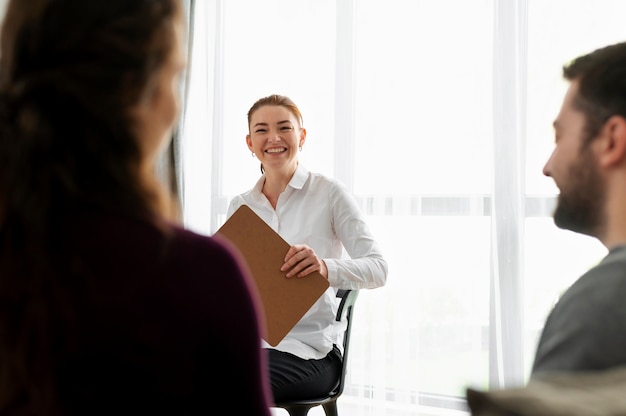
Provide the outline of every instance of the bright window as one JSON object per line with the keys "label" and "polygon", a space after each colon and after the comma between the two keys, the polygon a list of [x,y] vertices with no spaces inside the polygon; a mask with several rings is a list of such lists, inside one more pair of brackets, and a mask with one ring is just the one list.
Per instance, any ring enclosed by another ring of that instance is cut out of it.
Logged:
{"label": "bright window", "polygon": [[289,96],[300,106],[308,133],[301,160],[307,167],[344,181],[357,197],[385,251],[391,269],[386,287],[362,292],[356,305],[347,388],[339,402],[343,413],[353,415],[415,415],[464,413],[464,390],[469,385],[481,388],[520,385],[527,379],[538,336],[550,307],[567,286],[606,253],[598,241],[555,228],[550,216],[558,189],[540,172],[553,147],[552,120],[557,114],[566,85],[561,79],[561,67],[568,59],[625,38],[626,2],[619,0],[390,0],[385,2],[370,0],[206,0],[195,2],[194,43],[184,136],[184,207],[187,226],[210,235],[223,223],[229,198],[252,187],[261,172],[245,144],[247,110],[256,99],[275,92]]}

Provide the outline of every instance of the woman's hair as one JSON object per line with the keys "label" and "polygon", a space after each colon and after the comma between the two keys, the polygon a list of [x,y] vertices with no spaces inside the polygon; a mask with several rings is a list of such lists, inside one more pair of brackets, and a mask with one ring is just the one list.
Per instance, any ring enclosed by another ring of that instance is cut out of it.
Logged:
{"label": "woman's hair", "polygon": [[301,113],[298,107],[291,99],[286,96],[275,94],[274,94],[258,99],[252,106],[249,110],[247,116],[248,126],[250,126],[252,116],[255,111],[264,106],[280,106],[284,107],[288,110],[295,116],[302,127],[303,123],[303,118]]}
{"label": "woman's hair", "polygon": [[80,282],[86,277],[70,271],[71,254],[63,251],[63,225],[65,220],[84,210],[104,210],[150,220],[156,212],[158,190],[147,184],[141,169],[140,139],[130,111],[143,97],[156,72],[164,63],[174,44],[173,29],[179,6],[176,0],[10,0],[0,35],[0,414],[20,403],[41,403],[43,410],[54,395],[52,383],[37,385],[42,380],[50,380],[55,358],[50,352],[68,328],[74,313],[71,306],[72,280]]}
{"label": "woman's hair", "polygon": [[[250,128],[251,120],[253,113],[257,111],[260,108],[266,106],[281,106],[285,108],[293,114],[299,122],[301,128],[303,125],[303,118],[301,113],[298,107],[291,99],[286,96],[274,94],[258,99],[252,106],[247,113],[248,128]],[[262,163],[260,167],[262,173],[264,173],[264,168]]]}

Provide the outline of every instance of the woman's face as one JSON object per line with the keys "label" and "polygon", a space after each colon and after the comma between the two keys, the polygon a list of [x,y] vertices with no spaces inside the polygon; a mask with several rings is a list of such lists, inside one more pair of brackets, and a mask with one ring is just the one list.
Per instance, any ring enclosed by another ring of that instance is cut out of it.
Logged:
{"label": "woman's face", "polygon": [[302,128],[296,116],[283,106],[267,105],[259,108],[251,115],[249,130],[246,140],[249,148],[261,162],[266,171],[275,170],[286,170],[287,175],[293,173],[297,164],[297,151],[304,143],[306,135],[306,130]]}
{"label": "woman's face", "polygon": [[174,126],[178,118],[180,108],[179,101],[179,85],[180,77],[186,65],[186,61],[183,44],[184,36],[184,24],[180,10],[174,18],[173,32],[174,36],[172,49],[161,68],[155,72],[153,79],[149,81],[143,97],[132,111],[135,117],[140,148],[143,153],[144,161],[148,168],[152,167],[171,137]]}

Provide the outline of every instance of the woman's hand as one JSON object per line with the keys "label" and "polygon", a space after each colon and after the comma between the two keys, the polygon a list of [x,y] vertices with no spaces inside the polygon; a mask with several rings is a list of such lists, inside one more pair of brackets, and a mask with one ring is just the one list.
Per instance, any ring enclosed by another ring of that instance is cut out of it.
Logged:
{"label": "woman's hand", "polygon": [[285,277],[303,277],[317,270],[324,278],[328,279],[328,271],[324,261],[317,256],[314,250],[305,244],[298,244],[290,247],[285,257],[285,262],[281,268],[281,271],[288,271]]}

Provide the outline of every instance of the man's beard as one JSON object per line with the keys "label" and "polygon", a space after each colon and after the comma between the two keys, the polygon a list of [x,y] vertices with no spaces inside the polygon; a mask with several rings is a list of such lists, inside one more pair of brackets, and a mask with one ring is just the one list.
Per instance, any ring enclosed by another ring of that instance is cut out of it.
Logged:
{"label": "man's beard", "polygon": [[567,184],[561,188],[557,206],[554,212],[554,222],[560,228],[592,236],[598,237],[603,227],[604,221],[603,214],[605,198],[605,186],[602,181],[590,152],[588,148],[581,150],[578,161],[570,166]]}

